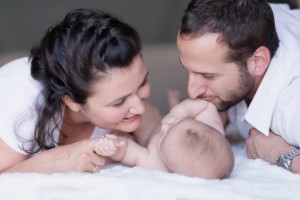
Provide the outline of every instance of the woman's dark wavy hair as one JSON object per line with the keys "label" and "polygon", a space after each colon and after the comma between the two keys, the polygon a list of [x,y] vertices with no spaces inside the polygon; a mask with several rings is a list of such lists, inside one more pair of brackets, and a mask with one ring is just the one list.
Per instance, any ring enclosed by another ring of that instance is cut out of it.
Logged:
{"label": "woman's dark wavy hair", "polygon": [[93,83],[100,80],[102,75],[114,68],[127,68],[132,62],[134,57],[141,52],[141,43],[139,35],[132,27],[108,13],[94,9],[76,9],[67,14],[63,21],[55,26],[50,28],[39,44],[31,49],[31,74],[33,78],[41,83],[42,87],[41,95],[44,101],[35,103],[38,116],[34,133],[33,144],[31,149],[27,149],[26,152],[31,153],[52,148],[58,143],[55,139],[53,134],[55,130],[60,130],[59,126],[62,119],[64,104],[62,100],[62,96],[67,95],[75,102],[82,105],[85,104],[87,99],[93,91]]}
{"label": "woman's dark wavy hair", "polygon": [[264,0],[192,0],[188,5],[181,22],[180,33],[180,37],[188,37],[192,38],[201,36],[208,33],[219,33],[221,41],[228,45],[230,50],[227,56],[228,62],[241,63],[245,63],[246,61],[254,52],[259,46],[264,46],[269,49],[271,57],[274,56],[279,45],[279,40],[276,32],[273,13],[268,3]]}

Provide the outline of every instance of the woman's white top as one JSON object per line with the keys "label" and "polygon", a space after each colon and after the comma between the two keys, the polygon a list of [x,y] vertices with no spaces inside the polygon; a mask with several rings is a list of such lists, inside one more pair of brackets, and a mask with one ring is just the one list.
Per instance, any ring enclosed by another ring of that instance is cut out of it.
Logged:
{"label": "woman's white top", "polygon": [[[31,63],[27,57],[23,58],[17,59],[5,65],[0,68],[0,95],[1,93],[0,102],[0,138],[10,147],[18,153],[28,154],[21,149],[22,145],[26,146],[31,145],[25,142],[33,137],[36,120],[36,114],[34,108],[34,104],[40,94],[41,86],[38,81],[34,80],[31,76]],[[110,132],[110,131],[96,127],[92,133],[91,138],[96,138],[104,135]],[[54,135],[58,138],[58,132]]]}

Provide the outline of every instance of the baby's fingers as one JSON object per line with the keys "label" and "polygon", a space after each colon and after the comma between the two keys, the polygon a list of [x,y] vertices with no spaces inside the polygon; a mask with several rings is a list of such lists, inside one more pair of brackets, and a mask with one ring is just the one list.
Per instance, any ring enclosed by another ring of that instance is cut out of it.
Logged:
{"label": "baby's fingers", "polygon": [[164,135],[172,125],[174,121],[174,118],[168,117],[166,117],[162,120],[161,131]]}
{"label": "baby's fingers", "polygon": [[163,118],[161,127],[161,131],[163,134],[167,132],[169,129],[171,127],[183,119],[183,117],[181,117],[175,116],[170,114]]}
{"label": "baby's fingers", "polygon": [[123,147],[126,143],[126,138],[123,137],[118,135],[113,134],[109,134],[105,136],[113,140],[116,147]]}
{"label": "baby's fingers", "polygon": [[107,153],[111,155],[113,155],[117,152],[118,148],[116,145],[114,140],[109,140],[108,142],[108,146]]}
{"label": "baby's fingers", "polygon": [[104,156],[104,144],[103,144],[104,142],[104,138],[100,138],[96,141],[98,142],[95,142],[94,147],[94,151],[99,155]]}
{"label": "baby's fingers", "polygon": [[115,146],[113,141],[111,139],[104,137],[103,138],[99,138],[97,142],[95,143],[94,150],[98,155],[105,156],[110,156],[115,152],[112,152],[113,146]]}
{"label": "baby's fingers", "polygon": [[171,124],[175,119],[175,118],[168,114],[168,115],[165,116],[162,120],[162,124]]}

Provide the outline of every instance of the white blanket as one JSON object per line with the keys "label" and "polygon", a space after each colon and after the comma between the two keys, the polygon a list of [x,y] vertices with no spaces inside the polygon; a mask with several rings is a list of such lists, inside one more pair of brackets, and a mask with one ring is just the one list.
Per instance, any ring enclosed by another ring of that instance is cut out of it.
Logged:
{"label": "white blanket", "polygon": [[101,200],[99,199],[126,200],[192,200],[204,199],[241,200],[254,199],[287,200],[300,199],[300,175],[294,174],[275,166],[270,165],[261,160],[248,160],[245,151],[245,145],[241,143],[233,146],[235,157],[235,166],[230,178],[222,180],[207,180],[196,178],[185,177],[180,175],[158,171],[151,171],[136,167],[131,168],[114,164],[108,166],[98,173],[94,174],[84,173],[73,173],[45,175],[43,174],[6,174],[0,175],[0,200],[64,200],[68,199],[73,200]]}

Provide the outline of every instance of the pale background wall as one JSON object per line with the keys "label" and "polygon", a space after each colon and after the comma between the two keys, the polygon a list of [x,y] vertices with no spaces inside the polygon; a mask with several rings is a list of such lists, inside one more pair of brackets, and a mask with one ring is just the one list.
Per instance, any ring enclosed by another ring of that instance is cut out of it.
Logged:
{"label": "pale background wall", "polygon": [[185,98],[187,77],[183,68],[178,64],[178,54],[175,44],[176,36],[184,9],[189,1],[187,0],[50,0],[0,0],[0,57],[1,55],[0,64],[4,63],[13,58],[28,54],[30,48],[38,42],[44,34],[47,28],[59,21],[71,10],[82,7],[87,8],[98,8],[112,13],[131,25],[140,33],[144,48],[143,50],[145,62],[150,72],[149,80],[152,86],[152,92],[150,97],[150,101],[159,106],[163,114],[167,113],[168,109],[166,95],[166,89],[170,87],[179,89]]}
{"label": "pale background wall", "polygon": [[[89,8],[89,7],[101,9],[111,12],[130,24],[140,32],[144,45],[151,44],[174,43],[177,31],[180,23],[180,19],[189,0],[0,0],[0,54],[13,51],[24,50],[29,50],[31,46],[35,44],[42,36],[47,28],[51,25],[62,19],[66,13],[73,9],[81,7]],[[300,0],[270,0],[270,2],[286,2],[294,7],[299,6]]]}
{"label": "pale background wall", "polygon": [[145,44],[162,43],[174,43],[177,30],[179,26],[181,17],[188,0],[0,0],[0,53],[18,50],[27,50],[39,40],[49,26],[59,21],[64,17],[66,13],[73,9],[82,7],[87,8],[98,8],[112,13],[127,22],[139,31],[142,39]]}
{"label": "pale background wall", "polygon": [[[166,88],[175,88],[181,91],[183,98],[187,97],[186,90],[188,77],[187,73],[180,65],[178,59],[178,54],[175,41],[182,14],[189,0],[0,0],[0,65],[12,59],[23,55],[27,55],[31,47],[39,41],[49,26],[54,24],[62,19],[66,13],[73,9],[82,7],[87,8],[96,8],[111,12],[131,25],[140,33],[144,46],[143,54],[145,62],[150,72],[149,80],[152,86],[152,91],[150,101],[159,106],[163,115],[168,112],[166,93]],[[287,2],[294,7],[299,6],[299,0],[295,0],[277,1],[275,0],[271,2]]]}

